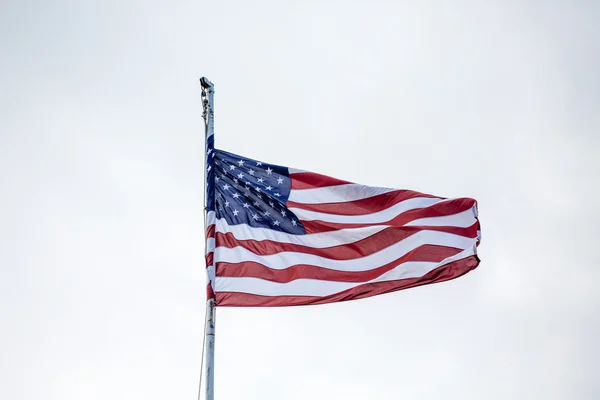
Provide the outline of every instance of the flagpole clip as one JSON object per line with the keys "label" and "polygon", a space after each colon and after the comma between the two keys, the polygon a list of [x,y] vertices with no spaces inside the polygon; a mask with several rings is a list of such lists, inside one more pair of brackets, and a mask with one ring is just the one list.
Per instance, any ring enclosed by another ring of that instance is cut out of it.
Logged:
{"label": "flagpole clip", "polygon": [[201,94],[203,110],[202,116],[204,120],[206,126],[208,126],[208,117],[212,112],[212,106],[210,103],[209,96],[214,94],[214,86],[212,82],[205,77],[200,78],[200,83],[202,87],[202,91]]}

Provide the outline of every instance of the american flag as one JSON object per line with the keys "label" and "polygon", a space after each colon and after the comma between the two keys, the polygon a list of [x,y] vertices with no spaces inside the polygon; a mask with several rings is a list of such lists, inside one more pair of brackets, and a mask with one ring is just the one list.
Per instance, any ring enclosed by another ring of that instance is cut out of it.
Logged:
{"label": "american flag", "polygon": [[461,276],[478,266],[477,247],[481,239],[476,200],[469,198],[449,199],[413,191],[367,186],[313,173],[259,161],[215,149],[212,135],[207,143],[207,241],[206,254],[209,296],[214,297],[217,306],[290,306],[328,303],[362,298],[422,285],[445,281]]}

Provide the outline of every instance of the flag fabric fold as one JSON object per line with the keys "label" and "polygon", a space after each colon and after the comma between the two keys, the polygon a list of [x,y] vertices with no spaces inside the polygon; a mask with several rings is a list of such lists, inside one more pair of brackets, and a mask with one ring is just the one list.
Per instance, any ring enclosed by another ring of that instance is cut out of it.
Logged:
{"label": "flag fabric fold", "polygon": [[476,201],[471,198],[445,198],[408,190],[367,186],[314,173],[262,162],[216,149],[211,144],[207,149],[207,236],[206,261],[209,280],[208,294],[216,299],[216,306],[287,306],[319,304],[358,299],[418,286],[452,280],[478,267],[477,247],[480,241],[480,227]]}

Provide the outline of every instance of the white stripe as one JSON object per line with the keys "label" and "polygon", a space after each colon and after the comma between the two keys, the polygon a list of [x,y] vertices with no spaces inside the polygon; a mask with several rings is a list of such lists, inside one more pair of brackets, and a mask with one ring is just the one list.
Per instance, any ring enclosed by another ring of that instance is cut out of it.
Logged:
{"label": "white stripe", "polygon": [[215,224],[216,218],[216,212],[214,211],[210,211],[206,213],[206,227]]}
{"label": "white stripe", "polygon": [[230,226],[225,219],[218,219],[216,222],[216,231],[222,233],[232,233],[236,240],[254,240],[258,241],[267,240],[284,243],[289,243],[308,246],[315,248],[322,248],[351,243],[364,239],[387,228],[389,226],[374,226],[355,228],[342,229],[334,231],[301,235],[295,235],[273,230],[272,229],[251,227],[245,224],[233,225]]}
{"label": "white stripe", "polygon": [[333,203],[353,201],[371,197],[381,194],[396,191],[397,189],[373,187],[357,184],[344,184],[340,185],[332,186],[321,188],[302,189],[300,190],[294,189],[290,191],[289,201],[292,201],[305,204]]}
{"label": "white stripe", "polygon": [[304,170],[288,167],[288,172],[291,176],[291,174],[300,173],[309,172]]}
{"label": "white stripe", "polygon": [[[214,264],[211,265],[206,267],[206,269],[207,279],[210,281],[214,281],[215,275],[215,268]],[[214,289],[214,284],[213,286],[213,291]]]}
{"label": "white stripe", "polygon": [[452,247],[460,249],[471,247],[476,243],[476,239],[445,232],[423,230],[414,234],[381,250],[363,257],[346,260],[336,260],[316,255],[296,252],[282,252],[274,254],[261,256],[239,246],[233,248],[219,247],[215,248],[215,262],[223,262],[236,263],[248,261],[256,262],[273,269],[282,270],[294,265],[305,264],[340,271],[363,271],[375,269],[399,258],[422,245],[436,245]]}
{"label": "white stripe", "polygon": [[451,226],[464,228],[472,226],[476,222],[475,211],[475,207],[456,214],[444,216],[436,217],[432,217],[417,219],[405,224],[405,226]]}
{"label": "white stripe", "polygon": [[433,270],[451,262],[466,258],[475,254],[475,247],[469,247],[462,252],[438,263],[432,262],[407,262],[368,282],[341,282],[310,279],[299,279],[286,283],[278,283],[258,278],[242,277],[216,277],[216,292],[233,292],[246,293],[267,296],[328,296],[367,283],[391,281],[402,279],[422,277]]}
{"label": "white stripe", "polygon": [[361,215],[339,215],[312,211],[296,208],[289,208],[300,220],[307,221],[317,220],[326,222],[353,223],[382,223],[390,220],[404,212],[415,209],[424,208],[440,202],[446,201],[438,198],[412,198],[403,201],[383,210],[373,213]]}
{"label": "white stripe", "polygon": [[205,255],[206,254],[207,254],[214,251],[215,247],[215,238],[208,238],[206,241]]}

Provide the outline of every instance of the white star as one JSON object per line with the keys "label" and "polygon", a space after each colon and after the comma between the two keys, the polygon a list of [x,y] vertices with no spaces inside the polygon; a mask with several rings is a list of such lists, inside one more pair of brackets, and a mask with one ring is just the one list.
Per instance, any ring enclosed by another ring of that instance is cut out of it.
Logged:
{"label": "white star", "polygon": [[230,167],[230,170],[234,170],[236,167],[233,165],[228,166]]}
{"label": "white star", "polygon": [[273,223],[273,225],[278,226],[280,225],[280,222],[278,220],[274,220]]}
{"label": "white star", "polygon": [[214,158],[215,157],[215,153],[212,153],[211,157]]}
{"label": "white star", "polygon": [[257,161],[256,165],[259,166],[263,165],[262,164],[262,162]]}
{"label": "white star", "polygon": [[264,179],[263,178],[259,178],[257,181],[260,183],[263,183]]}
{"label": "white star", "polygon": [[270,190],[273,188],[271,186],[267,186],[266,189],[266,190]]}
{"label": "white star", "polygon": [[254,220],[258,220],[259,218],[260,217],[256,214],[253,214],[252,217]]}
{"label": "white star", "polygon": [[256,187],[255,190],[258,192],[260,192],[261,188],[260,190],[260,187]]}
{"label": "white star", "polygon": [[240,173],[237,175],[239,179],[242,179],[244,176],[244,174],[242,173]]}
{"label": "white star", "polygon": [[254,170],[251,170],[250,168],[249,173],[250,175],[254,176]]}
{"label": "white star", "polygon": [[264,214],[265,216],[269,216],[270,214],[270,212],[269,211],[265,211]]}
{"label": "white star", "polygon": [[271,201],[270,200],[269,205],[272,207],[274,207],[274,203]]}
{"label": "white star", "polygon": [[278,197],[281,196],[279,193],[274,193],[274,195]]}
{"label": "white star", "polygon": [[238,215],[239,211],[236,209],[233,210],[233,215],[236,216]]}
{"label": "white star", "polygon": [[228,189],[230,186],[231,185],[225,184],[223,187],[224,190],[228,190]]}
{"label": "white star", "polygon": [[236,199],[240,196],[239,193],[234,193],[233,198]]}
{"label": "white star", "polygon": [[234,183],[236,183],[237,185],[238,181],[237,178],[235,178],[233,179]]}
{"label": "white star", "polygon": [[286,216],[286,211],[282,210],[281,213],[283,218],[284,217]]}
{"label": "white star", "polygon": [[225,203],[225,207],[229,207],[229,203],[230,205],[229,201],[226,201]]}
{"label": "white star", "polygon": [[271,170],[269,166],[266,171],[267,173],[267,175],[271,175],[273,171],[272,168]]}
{"label": "white star", "polygon": [[260,199],[262,199],[262,196],[259,194],[257,194],[257,197]]}
{"label": "white star", "polygon": [[220,178],[219,176],[216,176],[215,181],[217,181],[218,182]]}
{"label": "white star", "polygon": [[244,203],[243,206],[244,208],[248,208],[251,206],[247,203]]}
{"label": "white star", "polygon": [[242,167],[244,163],[244,161],[243,160],[239,160],[238,163],[240,167]]}
{"label": "white star", "polygon": [[252,204],[257,207],[259,206],[259,201],[258,203],[257,201]]}
{"label": "white star", "polygon": [[282,184],[283,182],[283,178],[279,177],[278,179],[277,177],[277,182],[278,184]]}
{"label": "white star", "polygon": [[297,225],[297,222],[295,220],[291,220],[292,225],[295,226]]}

